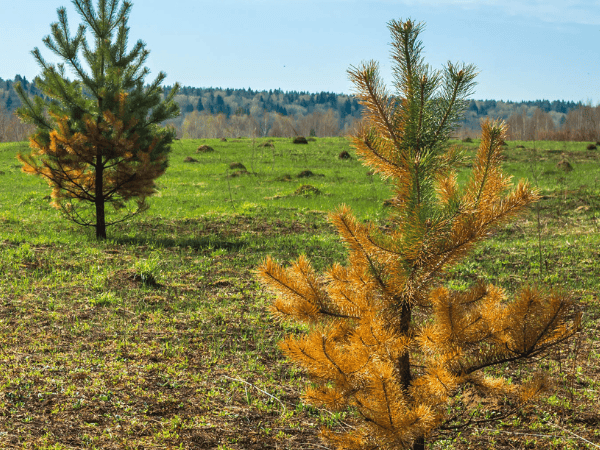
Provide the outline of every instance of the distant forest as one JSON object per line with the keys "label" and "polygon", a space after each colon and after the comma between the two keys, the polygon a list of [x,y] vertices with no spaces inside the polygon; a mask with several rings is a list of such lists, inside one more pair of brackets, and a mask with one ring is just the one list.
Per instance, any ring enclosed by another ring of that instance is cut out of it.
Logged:
{"label": "distant forest", "polygon": [[[186,86],[181,88],[175,99],[181,108],[182,115],[168,124],[176,127],[179,137],[188,138],[234,137],[239,136],[285,136],[302,135],[325,136],[348,134],[361,117],[361,107],[355,96],[325,92],[315,93],[279,90],[257,91],[248,89],[201,88]],[[547,134],[563,130],[568,121],[569,113],[587,108],[596,114],[598,109],[584,105],[580,102],[539,100],[519,102],[488,100],[470,100],[461,128],[455,137],[478,136],[480,119],[487,117],[504,119],[512,126],[512,138],[518,139],[552,137]],[[29,94],[44,96],[35,84],[19,75],[12,80],[0,80],[0,113],[9,116],[22,104],[13,88],[15,82],[20,82]],[[8,140],[8,136],[3,136],[0,128],[0,140]],[[172,87],[166,86],[163,93],[168,94]]]}

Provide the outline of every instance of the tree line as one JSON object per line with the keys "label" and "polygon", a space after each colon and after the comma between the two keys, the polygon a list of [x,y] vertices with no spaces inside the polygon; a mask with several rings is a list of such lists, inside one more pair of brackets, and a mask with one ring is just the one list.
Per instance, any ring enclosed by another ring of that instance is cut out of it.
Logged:
{"label": "tree line", "polygon": [[[355,96],[328,92],[312,93],[302,91],[262,90],[222,88],[201,88],[186,86],[178,91],[174,98],[181,111],[181,115],[167,122],[176,128],[178,138],[210,138],[252,136],[290,137],[295,135],[330,136],[347,135],[356,125],[362,114],[362,107]],[[597,108],[577,102],[558,100],[539,100],[518,102],[470,99],[456,137],[474,137],[480,134],[480,121],[486,118],[499,118],[507,121],[509,125],[508,135],[510,139],[582,140],[591,141],[600,138]],[[14,90],[14,85],[19,82],[28,95],[45,97],[43,92],[31,81],[18,74],[13,80],[0,78],[0,142],[24,140],[32,129],[20,123],[12,113],[21,106],[21,100]],[[164,99],[172,92],[174,86],[164,86],[161,91]]]}
{"label": "tree line", "polygon": [[581,105],[569,111],[557,125],[552,114],[536,107],[530,115],[523,109],[510,115],[507,121],[509,127],[508,138],[512,140],[539,140],[562,141],[585,141],[598,142],[600,138],[600,106]]}

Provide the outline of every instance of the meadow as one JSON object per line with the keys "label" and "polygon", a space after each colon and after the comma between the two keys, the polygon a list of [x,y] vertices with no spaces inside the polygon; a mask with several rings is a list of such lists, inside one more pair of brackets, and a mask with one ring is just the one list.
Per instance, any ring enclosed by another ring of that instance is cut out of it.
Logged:
{"label": "meadow", "polygon": [[[316,138],[306,145],[292,144],[291,139],[245,139],[174,141],[168,172],[157,180],[159,193],[149,200],[150,210],[133,220],[108,228],[108,241],[96,242],[93,231],[65,221],[49,204],[50,190],[44,180],[23,174],[14,155],[27,149],[27,143],[0,143],[0,449],[327,449],[316,436],[320,426],[347,428],[354,426],[352,413],[333,414],[303,404],[300,397],[307,378],[284,359],[276,344],[285,334],[299,331],[292,325],[273,322],[268,311],[272,298],[256,281],[255,268],[268,254],[286,264],[305,253],[319,270],[345,260],[345,250],[326,215],[344,202],[361,218],[385,227],[388,210],[384,202],[392,196],[391,186],[360,163],[346,138]],[[517,220],[502,227],[445,277],[447,285],[460,290],[480,278],[514,292],[522,285],[537,284],[569,292],[583,312],[583,331],[530,366],[515,364],[497,368],[518,381],[536,370],[545,370],[554,384],[551,392],[510,416],[495,422],[483,408],[473,425],[457,435],[438,434],[432,449],[600,448],[600,150],[587,150],[584,142],[510,142],[505,148],[504,170],[517,179],[526,178],[540,190],[541,200]],[[460,173],[466,173],[479,142],[464,143],[466,158]],[[212,146],[213,152],[196,152],[200,145]],[[346,150],[348,159],[338,157]]]}

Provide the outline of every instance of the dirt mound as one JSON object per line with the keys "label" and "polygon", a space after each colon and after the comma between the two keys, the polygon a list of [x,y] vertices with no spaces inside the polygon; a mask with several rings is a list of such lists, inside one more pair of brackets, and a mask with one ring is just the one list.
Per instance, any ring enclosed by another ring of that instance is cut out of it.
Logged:
{"label": "dirt mound", "polygon": [[299,137],[294,138],[293,143],[296,144],[308,144],[308,142],[306,138],[302,136],[297,136]]}
{"label": "dirt mound", "polygon": [[277,180],[282,181],[292,181],[292,179],[291,175],[287,174],[285,174]]}
{"label": "dirt mound", "polygon": [[572,165],[566,160],[564,159],[557,163],[557,168],[564,171],[565,172],[569,172],[573,170],[573,169]]}
{"label": "dirt mound", "polygon": [[590,144],[588,144],[586,148],[588,150],[595,150],[597,149],[597,145],[592,143]]}
{"label": "dirt mound", "polygon": [[338,156],[339,159],[345,159],[343,160],[350,159],[351,159],[351,155],[347,151],[343,150]]}
{"label": "dirt mound", "polygon": [[304,170],[298,174],[297,177],[300,178],[312,177],[316,175],[311,171],[309,170]]}
{"label": "dirt mound", "polygon": [[199,162],[199,161],[189,156],[184,159],[185,164],[186,163],[195,163]]}
{"label": "dirt mound", "polygon": [[220,141],[223,142],[227,142],[227,139],[223,137],[224,138],[220,138]]}
{"label": "dirt mound", "polygon": [[321,191],[317,188],[311,185],[306,184],[299,187],[296,190],[293,194],[298,196],[300,195],[305,196],[316,195],[320,195]]}
{"label": "dirt mound", "polygon": [[229,178],[234,178],[249,174],[250,173],[245,170],[243,169],[244,170],[239,170],[229,174],[228,177]]}
{"label": "dirt mound", "polygon": [[229,164],[229,169],[233,170],[235,169],[239,169],[245,171],[246,171],[246,168],[242,163],[238,162],[233,162]]}
{"label": "dirt mound", "polygon": [[207,145],[202,145],[198,147],[196,152],[199,153],[203,153],[214,152],[214,148],[211,147]]}
{"label": "dirt mound", "polygon": [[267,141],[267,142],[262,143],[257,146],[260,147],[272,147],[270,148],[274,147],[274,145],[271,141]]}

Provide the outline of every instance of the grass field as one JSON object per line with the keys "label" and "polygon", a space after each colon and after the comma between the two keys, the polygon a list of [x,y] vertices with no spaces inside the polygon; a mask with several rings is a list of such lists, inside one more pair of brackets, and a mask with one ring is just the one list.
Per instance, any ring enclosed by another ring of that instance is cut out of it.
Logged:
{"label": "grass field", "polygon": [[[286,264],[304,252],[320,270],[345,258],[345,252],[326,215],[343,202],[351,206],[360,219],[385,224],[390,187],[363,167],[344,138],[320,138],[305,145],[293,145],[289,139],[272,139],[273,147],[263,146],[265,139],[175,141],[167,173],[157,181],[160,193],[150,200],[151,210],[132,221],[109,228],[107,242],[95,242],[94,233],[67,222],[48,203],[49,188],[42,180],[22,174],[15,153],[28,150],[25,143],[0,144],[0,448],[13,449],[312,449],[327,448],[316,438],[319,426],[352,427],[351,413],[334,415],[303,405],[299,397],[307,379],[281,356],[276,343],[293,328],[272,322],[267,310],[272,300],[258,284],[253,271],[267,254]],[[434,449],[600,448],[600,150],[586,150],[586,143],[508,142],[505,171],[538,186],[543,197],[526,215],[501,229],[445,277],[449,285],[460,289],[480,277],[514,292],[521,284],[541,284],[570,291],[584,312],[582,333],[530,367],[517,365],[498,368],[517,380],[540,368],[550,373],[555,389],[515,415],[498,422],[482,422],[454,436],[437,435]],[[478,141],[465,145],[467,156],[473,156]],[[213,147],[215,152],[195,153],[202,143]],[[565,158],[574,170],[565,172],[558,164]],[[351,159],[339,159],[341,151],[350,151]],[[189,156],[198,162],[183,162]]]}

